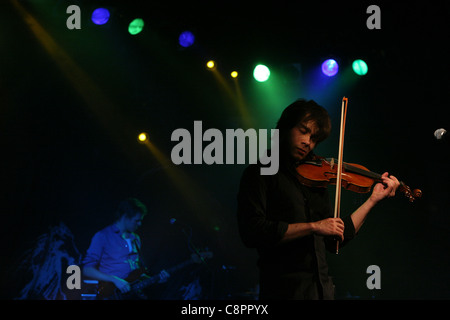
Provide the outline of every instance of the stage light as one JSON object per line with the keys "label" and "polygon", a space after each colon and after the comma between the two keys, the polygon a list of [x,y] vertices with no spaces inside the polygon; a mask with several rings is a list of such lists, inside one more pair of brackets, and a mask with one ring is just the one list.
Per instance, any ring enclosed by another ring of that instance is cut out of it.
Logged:
{"label": "stage light", "polygon": [[260,64],[254,68],[253,75],[256,81],[260,82],[264,82],[268,80],[270,76],[270,70],[267,66]]}
{"label": "stage light", "polygon": [[91,16],[91,19],[94,24],[98,25],[102,25],[107,23],[110,17],[110,11],[104,8],[98,8],[94,10]]}
{"label": "stage light", "polygon": [[136,18],[129,24],[128,31],[131,35],[136,35],[140,33],[143,29],[144,27],[144,23],[143,19],[137,18]]}
{"label": "stage light", "polygon": [[138,136],[138,141],[143,142],[147,141],[148,137],[147,133],[143,132],[144,133],[140,133]]}
{"label": "stage light", "polygon": [[209,60],[206,64],[206,65],[208,69],[212,69],[215,68],[215,62],[213,60]]}
{"label": "stage light", "polygon": [[358,59],[359,60],[355,60],[352,65],[353,70],[356,74],[361,76],[366,75],[368,71],[368,67],[365,61]]}
{"label": "stage light", "polygon": [[238,72],[236,71],[232,71],[230,75],[231,75],[232,78],[237,78],[238,76]]}
{"label": "stage light", "polygon": [[329,77],[335,76],[338,72],[339,66],[338,68],[338,63],[333,59],[327,59],[322,65],[322,73]]}
{"label": "stage light", "polygon": [[184,31],[180,34],[179,39],[179,44],[183,47],[189,47],[189,46],[193,45],[194,41],[195,41],[195,37],[192,32],[188,31]]}

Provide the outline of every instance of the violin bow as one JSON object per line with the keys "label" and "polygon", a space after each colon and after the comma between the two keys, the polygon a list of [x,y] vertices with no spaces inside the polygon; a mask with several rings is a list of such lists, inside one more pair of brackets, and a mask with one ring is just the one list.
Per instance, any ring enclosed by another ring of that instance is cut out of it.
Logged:
{"label": "violin bow", "polygon": [[[335,203],[334,218],[340,218],[340,209],[341,189],[343,161],[344,136],[345,130],[345,126],[347,110],[348,98],[344,97],[342,101],[340,131],[339,148],[337,173],[336,186]],[[339,240],[337,240],[336,249],[336,254],[340,253],[339,252]]]}

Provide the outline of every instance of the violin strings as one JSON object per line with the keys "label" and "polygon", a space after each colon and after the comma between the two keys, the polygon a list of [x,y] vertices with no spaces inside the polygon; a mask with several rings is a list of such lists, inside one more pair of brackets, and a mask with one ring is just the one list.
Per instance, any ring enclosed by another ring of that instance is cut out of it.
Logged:
{"label": "violin strings", "polygon": [[348,171],[359,174],[365,176],[369,178],[380,180],[381,179],[381,175],[376,173],[359,168],[348,164],[344,164],[344,168]]}

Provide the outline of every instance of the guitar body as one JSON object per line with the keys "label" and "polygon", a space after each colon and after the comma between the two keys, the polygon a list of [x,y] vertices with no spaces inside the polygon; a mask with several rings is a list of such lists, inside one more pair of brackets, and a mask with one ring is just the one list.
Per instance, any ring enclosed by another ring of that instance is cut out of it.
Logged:
{"label": "guitar body", "polygon": [[[121,293],[112,282],[100,282],[98,287],[97,300],[140,300],[145,299],[141,291],[148,286],[158,282],[160,278],[159,274],[150,277],[148,276],[143,277],[143,269],[136,269],[130,273],[130,274],[125,280],[130,284],[131,290],[126,293]],[[177,271],[193,263],[204,263],[206,259],[212,258],[212,253],[208,251],[205,252],[193,253],[190,259],[167,270],[169,274]]]}
{"label": "guitar body", "polygon": [[97,300],[131,300],[138,299],[139,294],[132,288],[140,282],[139,280],[143,273],[142,269],[137,269],[132,271],[129,276],[125,279],[130,285],[132,289],[127,293],[121,293],[119,289],[111,282],[100,282],[99,285],[97,295]]}

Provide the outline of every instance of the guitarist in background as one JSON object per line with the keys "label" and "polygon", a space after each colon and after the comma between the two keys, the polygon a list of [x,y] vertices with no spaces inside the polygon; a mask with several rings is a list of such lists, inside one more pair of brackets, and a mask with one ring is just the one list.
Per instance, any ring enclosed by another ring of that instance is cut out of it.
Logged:
{"label": "guitarist in background", "polygon": [[[122,293],[128,293],[131,289],[130,283],[127,278],[132,274],[139,274],[143,278],[148,278],[140,256],[141,243],[140,238],[135,232],[142,223],[144,217],[147,213],[147,209],[145,205],[136,198],[128,198],[120,203],[115,214],[115,221],[114,223],[99,231],[93,236],[90,246],[82,262],[83,268],[83,276],[100,281],[110,285],[111,283]],[[163,269],[159,274],[159,283],[165,282],[171,276]]]}

